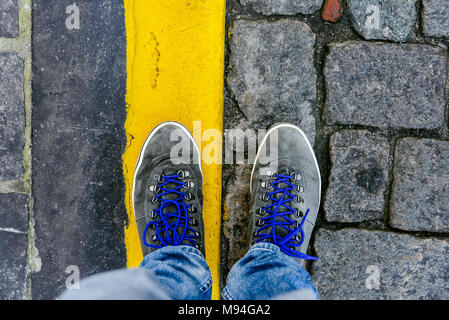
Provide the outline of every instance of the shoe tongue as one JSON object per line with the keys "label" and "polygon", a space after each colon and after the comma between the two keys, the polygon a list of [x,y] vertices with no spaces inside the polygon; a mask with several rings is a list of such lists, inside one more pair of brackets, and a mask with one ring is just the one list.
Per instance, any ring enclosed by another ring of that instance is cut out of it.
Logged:
{"label": "shoe tongue", "polygon": [[[169,192],[162,189],[174,190],[181,185],[174,182],[170,182],[166,183],[167,180],[164,181],[157,184],[161,189],[158,194],[165,194],[160,196],[159,195],[159,199],[175,201],[181,196],[174,192]],[[177,211],[177,206],[172,202],[164,204],[163,213],[167,214],[168,213],[173,213]],[[173,176],[177,175],[178,170],[169,167],[165,168],[161,174],[161,176],[167,177],[168,176]],[[176,221],[176,217],[172,217],[168,219],[169,223],[172,223]],[[172,179],[175,180],[181,181],[181,180],[174,178]],[[181,188],[177,190],[182,192]],[[162,204],[160,201],[159,203],[161,206]],[[182,206],[179,207],[182,209]],[[179,200],[178,203],[180,205]]]}
{"label": "shoe tongue", "polygon": [[[291,232],[279,226],[275,226],[275,233],[277,237],[282,238],[288,235]],[[292,194],[291,190],[282,192],[278,192],[270,197],[277,199],[275,200],[279,200],[284,196],[283,200],[290,198],[285,192]],[[292,174],[288,168],[283,168],[277,171],[278,175],[283,175],[287,176]],[[291,187],[287,183],[283,182],[279,183],[275,183],[275,187],[282,189]],[[279,205],[277,212],[280,213],[288,212],[290,210],[283,206],[283,205]],[[281,216],[276,217],[276,222],[287,222],[287,220]],[[266,228],[264,232],[268,233],[272,233],[272,226]],[[291,201],[287,202],[284,205],[291,207]],[[273,206],[272,209],[274,212],[277,206]],[[272,181],[273,184],[276,181]],[[290,215],[286,215],[287,217]],[[281,179],[283,178],[278,178]],[[269,214],[272,215],[274,214]]]}
{"label": "shoe tongue", "polygon": [[[171,190],[174,190],[180,186],[180,183],[184,183],[185,181],[175,177],[174,177],[170,179],[175,180],[179,182],[178,183],[172,182],[165,184],[163,188]],[[168,176],[177,176],[180,170],[180,168],[179,168],[168,167],[164,170],[162,175],[166,177]],[[161,197],[161,198],[167,200],[174,200],[179,199],[180,195],[174,192],[170,192]],[[171,204],[164,209],[166,210],[172,208],[173,210],[163,212],[175,212],[176,208],[175,204]],[[183,192],[186,190],[180,188],[179,187],[178,192]],[[164,191],[162,192],[166,192],[168,191]]]}
{"label": "shoe tongue", "polygon": [[289,169],[285,167],[280,169],[279,168],[278,173],[280,175],[290,175],[291,173]]}
{"label": "shoe tongue", "polygon": [[[173,192],[169,192],[160,198],[166,200],[171,200],[177,202],[179,206],[180,213],[168,218],[168,224],[174,224],[181,218],[185,217],[184,209],[182,205],[182,201],[175,201],[182,196],[177,193]],[[172,202],[167,205],[163,208],[163,213],[167,214],[168,213],[172,213],[177,212],[178,208],[174,202]],[[163,173],[164,176],[173,176],[177,175],[180,169],[171,168],[167,168]],[[162,188],[173,190],[180,186],[180,184],[173,182],[169,182]],[[183,233],[185,227],[184,223],[178,227],[177,233],[180,235]],[[186,190],[180,188],[178,192],[186,193]],[[171,239],[173,236],[173,232],[171,229],[169,233]],[[182,244],[189,244],[189,241],[183,241]],[[180,179],[175,179],[180,182],[185,182]],[[188,230],[187,234],[192,234],[192,232]],[[160,191],[165,193],[167,191]]]}
{"label": "shoe tongue", "polygon": [[[292,190],[286,190],[288,191],[278,192],[271,196],[278,200],[279,200],[283,197],[284,200],[290,198],[287,194],[288,193],[292,194]],[[282,189],[286,189],[290,188],[290,185],[289,185],[285,182],[276,183],[277,180],[282,180],[282,178],[281,177],[271,182],[276,186],[276,187]],[[291,173],[288,168],[283,168],[278,171],[278,175],[287,176],[289,176]],[[289,211],[288,210],[288,209],[281,205],[280,204],[278,211],[280,213]],[[289,201],[286,205],[287,205],[291,204],[290,203]],[[288,179],[287,182],[291,182]]]}

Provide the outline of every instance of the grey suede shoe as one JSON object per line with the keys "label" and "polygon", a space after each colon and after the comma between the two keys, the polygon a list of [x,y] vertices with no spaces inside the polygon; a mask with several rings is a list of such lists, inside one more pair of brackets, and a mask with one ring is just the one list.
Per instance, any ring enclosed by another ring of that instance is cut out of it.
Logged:
{"label": "grey suede shoe", "polygon": [[196,247],[205,255],[204,238],[204,228],[202,216],[202,207],[203,203],[202,188],[203,181],[200,163],[200,154],[192,136],[186,127],[176,122],[165,122],[156,127],[148,136],[142,148],[136,168],[133,181],[132,198],[133,207],[144,256],[159,248],[167,246],[187,245]]}
{"label": "grey suede shoe", "polygon": [[321,182],[319,168],[312,148],[306,136],[297,126],[286,123],[281,123],[271,128],[260,144],[252,171],[250,188],[251,192],[250,206],[251,210],[250,233],[250,244],[265,242],[273,243],[279,246],[282,252],[299,259],[308,260],[316,260],[317,258],[307,255],[307,249],[319,209],[321,193]]}

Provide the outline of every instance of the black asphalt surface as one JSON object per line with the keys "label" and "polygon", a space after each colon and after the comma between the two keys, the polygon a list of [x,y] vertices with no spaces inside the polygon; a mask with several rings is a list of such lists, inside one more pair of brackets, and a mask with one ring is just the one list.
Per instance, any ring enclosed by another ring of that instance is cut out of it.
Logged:
{"label": "black asphalt surface", "polygon": [[126,256],[123,233],[127,217],[124,204],[125,187],[121,159],[126,143],[124,124],[126,117],[125,91],[126,87],[126,46],[124,10],[122,1],[109,0],[101,1],[76,0],[80,11],[80,30],[66,28],[66,7],[74,1],[33,1],[33,114],[32,118],[33,144],[32,175],[36,242],[42,262],[42,269],[32,277],[32,296],[36,299],[53,299],[66,288],[68,266],[78,266],[82,278],[92,274],[126,266]]}

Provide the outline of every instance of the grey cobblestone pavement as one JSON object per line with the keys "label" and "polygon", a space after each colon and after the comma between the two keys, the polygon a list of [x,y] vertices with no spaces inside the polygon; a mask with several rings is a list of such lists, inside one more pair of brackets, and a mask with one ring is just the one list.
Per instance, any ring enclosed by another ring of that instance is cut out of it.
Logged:
{"label": "grey cobblestone pavement", "polygon": [[388,186],[390,162],[389,160],[390,148],[388,140],[384,137],[372,133],[368,131],[350,130],[343,130],[332,135],[330,142],[331,163],[332,167],[324,207],[326,220],[336,222],[359,222],[382,219],[384,212],[385,201],[384,196]]}
{"label": "grey cobblestone pavement", "polygon": [[368,40],[374,39],[379,40],[389,40],[397,42],[403,42],[410,38],[414,30],[417,19],[417,9],[416,11],[417,0],[348,0],[348,7],[351,17],[351,21],[354,28],[361,36]]}
{"label": "grey cobblestone pavement", "polygon": [[449,233],[449,142],[430,139],[402,138],[398,141],[395,152],[394,179],[392,188],[391,207],[391,219],[390,223],[393,227],[404,230],[438,232]]}
{"label": "grey cobblestone pavement", "polygon": [[319,289],[322,299],[448,299],[449,277],[447,271],[447,257],[449,253],[449,241],[433,237],[417,237],[413,235],[382,231],[370,231],[361,229],[347,228],[340,230],[331,230],[320,228],[316,233],[314,247],[320,258],[319,262],[314,263],[312,267],[312,277]]}
{"label": "grey cobblestone pavement", "polygon": [[0,209],[0,299],[16,299],[29,298],[29,285],[31,270],[39,270],[39,260],[34,258],[36,252],[34,247],[33,216],[30,208],[31,200],[31,176],[30,161],[31,131],[30,127],[31,113],[31,2],[27,0],[6,0],[0,2]]}
{"label": "grey cobblestone pavement", "polygon": [[[319,260],[307,265],[323,299],[449,299],[448,255],[449,245],[448,223],[449,219],[448,82],[449,2],[444,0],[419,1],[343,0],[344,14],[336,24],[323,21],[320,10],[301,11],[288,6],[275,5],[270,1],[228,1],[227,16],[227,80],[224,128],[267,128],[281,119],[303,127],[314,144],[322,175],[322,203],[309,254],[318,255]],[[250,164],[224,165],[223,188],[223,245],[222,249],[223,281],[231,267],[246,251]],[[326,12],[326,16],[338,16],[336,12]]]}
{"label": "grey cobblestone pavement", "polygon": [[25,294],[27,285],[26,281],[27,269],[27,243],[28,215],[28,196],[23,194],[12,193],[10,194],[0,194],[0,204],[1,208],[0,215],[0,251],[2,255],[0,262],[0,299],[15,299],[22,298]]}
{"label": "grey cobblestone pavement", "polygon": [[[313,51],[315,40],[315,36],[307,25],[302,22],[285,20],[281,20],[274,22],[256,22],[245,20],[236,20],[232,28],[233,40],[231,47],[232,56],[230,56],[228,82],[230,89],[233,93],[240,109],[247,119],[261,123],[261,127],[267,127],[267,121],[282,121],[287,118],[301,124],[301,126],[313,141],[315,134],[315,120],[312,107],[316,104],[316,72],[313,65]],[[303,74],[298,74],[297,70],[302,70]]]}
{"label": "grey cobblestone pavement", "polygon": [[18,36],[19,32],[18,6],[17,0],[3,0],[0,6],[0,37],[9,38],[13,38]]}
{"label": "grey cobblestone pavement", "polygon": [[445,94],[445,88],[447,73],[447,54],[442,48],[424,45],[406,44],[398,45],[394,44],[358,42],[347,42],[331,46],[324,72],[326,83],[327,99],[325,109],[325,118],[328,124],[361,125],[381,127],[420,128],[434,129],[442,126],[444,122],[446,105]]}
{"label": "grey cobblestone pavement", "polygon": [[422,16],[423,26],[422,26],[424,34],[431,37],[449,37],[449,2],[444,0],[423,0]]}
{"label": "grey cobblestone pavement", "polygon": [[321,8],[322,0],[304,0],[300,1],[294,0],[285,0],[281,1],[275,0],[240,0],[242,5],[264,15],[294,15],[299,13],[304,14],[310,14]]}
{"label": "grey cobblestone pavement", "polygon": [[24,101],[23,91],[24,65],[24,60],[18,53],[0,53],[0,82],[2,86],[0,93],[0,99],[2,102],[0,121],[0,178],[3,180],[20,180],[23,174],[22,157],[24,142],[24,128],[25,124]]}

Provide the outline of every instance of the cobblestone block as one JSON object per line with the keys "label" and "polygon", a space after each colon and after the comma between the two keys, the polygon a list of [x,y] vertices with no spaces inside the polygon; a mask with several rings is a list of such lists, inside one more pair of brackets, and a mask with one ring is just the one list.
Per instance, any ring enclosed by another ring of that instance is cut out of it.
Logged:
{"label": "cobblestone block", "polygon": [[0,264],[0,299],[21,299],[24,295],[26,288],[26,264],[27,242],[27,196],[20,194],[0,194],[0,251],[1,255]]}
{"label": "cobblestone block", "polygon": [[449,37],[449,1],[445,0],[423,0],[423,30],[425,35],[433,37]]}
{"label": "cobblestone block", "polygon": [[430,139],[423,139],[405,138],[398,141],[395,153],[394,178],[391,205],[391,219],[390,224],[394,227],[405,230],[444,232],[449,232],[449,142]]}
{"label": "cobblestone block", "polygon": [[331,138],[331,154],[332,168],[324,207],[326,214],[326,220],[342,222],[357,222],[381,219],[384,211],[384,195],[389,179],[389,143],[387,139],[365,131],[348,130],[334,134]]}
{"label": "cobblestone block", "polygon": [[272,15],[276,14],[283,15],[294,15],[299,13],[304,14],[311,14],[320,9],[322,4],[323,0],[281,0],[283,1],[275,0],[240,0],[241,4],[245,6],[249,6],[253,8],[253,10],[264,15]]}
{"label": "cobblestone block", "polygon": [[449,299],[449,277],[448,268],[449,240],[423,239],[409,235],[378,231],[368,231],[357,229],[346,229],[338,231],[319,229],[315,235],[315,247],[319,260],[313,263],[312,268],[313,279],[322,299]]}
{"label": "cobblestone block", "polygon": [[0,229],[13,232],[26,232],[27,228],[27,196],[22,194],[0,194]]}
{"label": "cobblestone block", "polygon": [[2,0],[0,3],[0,37],[10,38],[17,37],[19,33],[18,20],[18,4],[17,0]]}
{"label": "cobblestone block", "polygon": [[417,18],[416,5],[417,0],[351,0],[348,4],[351,15],[352,23],[357,32],[367,39],[392,40],[390,41],[402,42],[406,41],[413,32]]}
{"label": "cobblestone block", "polygon": [[348,42],[340,44],[333,45],[326,61],[325,72],[327,95],[325,119],[328,124],[356,124],[381,127],[412,128],[424,128],[431,129],[439,127],[443,124],[446,105],[444,89],[446,83],[448,59],[443,49],[427,45],[371,43],[363,42]]}
{"label": "cobblestone block", "polygon": [[315,36],[305,22],[282,20],[275,22],[236,20],[232,28],[230,67],[228,78],[228,84],[247,119],[252,123],[256,123],[263,128],[267,128],[276,122],[283,122],[288,121],[300,126],[305,132],[313,144],[315,133],[316,81],[317,77],[313,62]]}
{"label": "cobblestone block", "polygon": [[22,157],[24,142],[24,118],[25,114],[24,107],[23,81],[24,64],[23,60],[18,54],[12,53],[0,53],[0,180],[20,180],[23,174]]}

